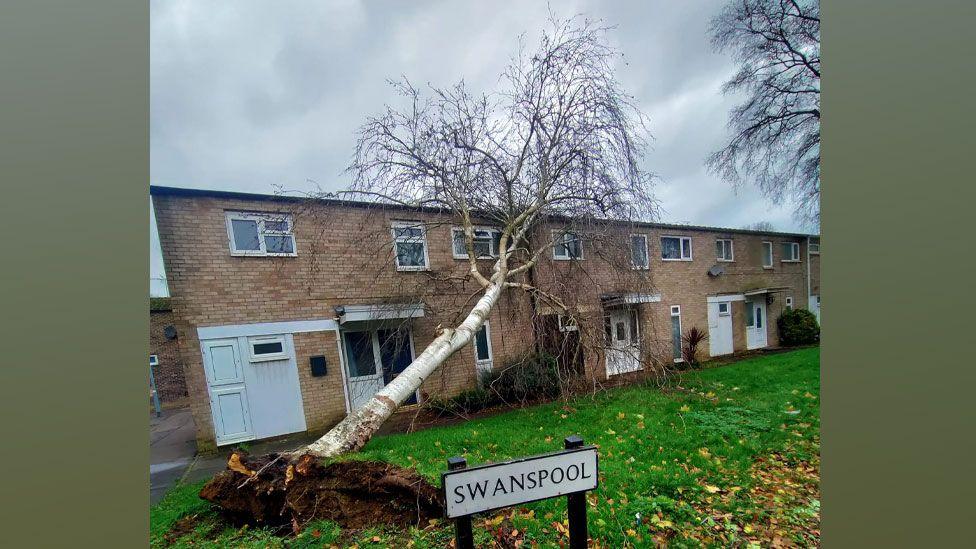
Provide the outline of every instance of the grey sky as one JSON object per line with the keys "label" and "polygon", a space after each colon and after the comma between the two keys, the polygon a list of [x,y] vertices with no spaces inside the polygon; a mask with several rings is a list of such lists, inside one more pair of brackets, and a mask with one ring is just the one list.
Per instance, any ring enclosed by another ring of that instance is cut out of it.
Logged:
{"label": "grey sky", "polygon": [[[323,0],[303,2],[168,0],[151,2],[151,170],[151,184],[255,192],[274,192],[273,184],[294,190],[313,190],[312,179],[326,191],[344,187],[349,180],[341,173],[351,157],[357,125],[394,98],[385,80],[405,75],[415,83],[450,84],[463,77],[472,88],[492,91],[521,34],[526,32],[530,48],[546,22],[549,5],[541,1],[472,2]],[[654,140],[645,158],[647,168],[660,175],[655,192],[663,207],[662,221],[738,227],[766,219],[779,230],[808,230],[792,219],[790,205],[775,207],[749,186],[735,191],[726,183],[706,173],[702,161],[725,140],[727,115],[736,100],[722,96],[721,86],[734,69],[729,56],[711,51],[706,32],[708,21],[724,2],[719,0],[601,2],[593,0],[552,2],[553,12],[562,17],[583,13],[617,27],[608,36],[625,55],[618,65],[618,78],[648,116]],[[161,278],[163,270],[154,225],[150,249],[151,276]]]}

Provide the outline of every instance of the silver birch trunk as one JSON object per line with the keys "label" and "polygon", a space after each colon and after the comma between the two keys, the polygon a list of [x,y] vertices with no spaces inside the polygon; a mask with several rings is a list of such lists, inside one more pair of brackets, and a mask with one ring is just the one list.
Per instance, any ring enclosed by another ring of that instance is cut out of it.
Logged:
{"label": "silver birch trunk", "polygon": [[379,391],[362,407],[353,411],[322,437],[294,454],[298,455],[309,454],[323,458],[327,458],[358,450],[364,446],[382,425],[396,410],[402,402],[411,396],[430,375],[454,353],[468,344],[484,323],[498,300],[505,283],[503,279],[493,281],[465,319],[455,329],[446,329],[431,342],[418,357],[389,384]]}

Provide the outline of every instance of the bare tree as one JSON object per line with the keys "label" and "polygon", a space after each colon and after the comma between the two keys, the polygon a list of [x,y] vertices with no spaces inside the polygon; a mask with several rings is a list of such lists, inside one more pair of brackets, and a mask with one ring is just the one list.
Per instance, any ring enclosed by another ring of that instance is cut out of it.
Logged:
{"label": "bare tree", "polygon": [[733,135],[727,146],[708,157],[709,168],[736,184],[752,178],[762,192],[777,203],[789,199],[795,202],[797,216],[810,221],[819,221],[820,177],[820,12],[818,0],[733,0],[711,23],[712,44],[719,50],[732,50],[741,68],[725,85],[725,93],[745,93],[746,99],[731,112],[729,122]]}
{"label": "bare tree", "polygon": [[775,227],[771,222],[763,220],[750,224],[745,225],[743,228],[749,230],[759,231],[766,232],[775,232]]}
{"label": "bare tree", "polygon": [[[555,21],[543,34],[537,51],[529,56],[522,48],[503,74],[504,88],[496,94],[473,94],[462,82],[448,89],[432,88],[425,94],[406,79],[392,83],[406,106],[387,110],[363,124],[350,171],[356,178],[350,194],[384,203],[436,208],[450,215],[462,228],[469,259],[468,275],[479,287],[477,299],[456,325],[445,327],[402,373],[325,435],[297,453],[328,457],[360,449],[394,411],[449,357],[470,342],[506,289],[522,291],[558,310],[570,309],[560,296],[534,283],[529,275],[545,251],[557,246],[575,246],[561,235],[595,232],[610,219],[648,218],[654,214],[650,175],[639,165],[647,135],[642,116],[614,78],[613,63],[617,53],[603,40],[607,29],[589,20]],[[475,252],[475,225],[485,219],[501,228],[498,257],[489,270],[483,270]],[[555,224],[565,229],[554,234],[537,229]],[[409,239],[413,227],[398,228]]]}

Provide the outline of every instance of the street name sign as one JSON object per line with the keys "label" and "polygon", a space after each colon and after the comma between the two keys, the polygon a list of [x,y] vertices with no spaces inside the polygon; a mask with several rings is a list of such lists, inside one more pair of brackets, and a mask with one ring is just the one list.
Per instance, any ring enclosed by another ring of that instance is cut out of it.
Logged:
{"label": "street name sign", "polygon": [[457,523],[457,548],[471,547],[471,532],[470,515],[514,505],[562,496],[569,497],[570,547],[586,547],[586,516],[584,492],[598,488],[598,455],[595,446],[584,447],[582,439],[573,435],[565,440],[567,450],[468,468],[464,459],[458,457],[448,460],[449,470],[442,473],[446,517],[455,519]]}

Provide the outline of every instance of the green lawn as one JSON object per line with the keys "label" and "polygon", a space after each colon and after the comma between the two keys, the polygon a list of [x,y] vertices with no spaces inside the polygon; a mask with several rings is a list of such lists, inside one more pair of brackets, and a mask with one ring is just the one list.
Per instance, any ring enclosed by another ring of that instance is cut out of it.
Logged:
{"label": "green lawn", "polygon": [[[819,542],[819,348],[810,348],[749,359],[685,375],[679,386],[661,390],[653,384],[621,388],[569,401],[546,404],[460,424],[404,435],[374,438],[356,458],[382,460],[413,467],[437,483],[448,456],[463,454],[472,465],[561,449],[564,436],[577,433],[600,450],[600,488],[589,496],[589,531],[596,547],[649,546],[662,541],[674,546],[716,546],[778,543],[812,545]],[[277,538],[268,531],[224,528],[208,505],[195,497],[200,484],[177,488],[151,510],[151,533],[154,546],[173,541],[178,545],[209,546],[327,546],[331,545],[443,547],[453,538],[450,523],[442,522],[405,532],[379,528],[363,532],[342,532],[333,524],[315,524],[295,538]],[[475,518],[476,545],[489,545],[500,536],[524,546],[556,546],[565,540],[565,498],[536,503]],[[197,516],[184,536],[163,538],[182,517]]]}

